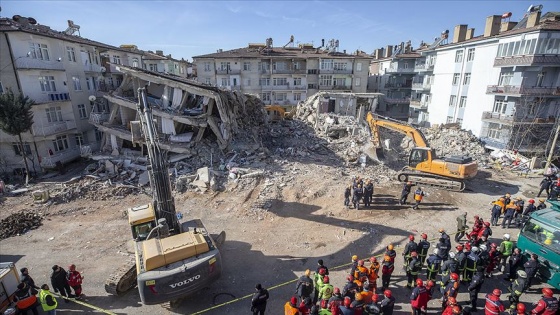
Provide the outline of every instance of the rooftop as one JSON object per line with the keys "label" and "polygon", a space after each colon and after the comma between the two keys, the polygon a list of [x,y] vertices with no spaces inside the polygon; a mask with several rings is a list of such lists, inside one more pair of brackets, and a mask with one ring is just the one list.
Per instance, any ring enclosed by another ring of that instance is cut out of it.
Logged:
{"label": "rooftop", "polygon": [[273,58],[301,58],[301,59],[325,57],[336,59],[361,58],[366,58],[371,59],[370,55],[362,51],[354,51],[351,55],[343,52],[336,52],[328,51],[323,49],[306,46],[304,48],[292,47],[272,47],[268,48],[263,44],[262,46],[250,44],[248,47],[233,49],[232,50],[220,51],[216,53],[194,56],[193,59],[210,58]]}

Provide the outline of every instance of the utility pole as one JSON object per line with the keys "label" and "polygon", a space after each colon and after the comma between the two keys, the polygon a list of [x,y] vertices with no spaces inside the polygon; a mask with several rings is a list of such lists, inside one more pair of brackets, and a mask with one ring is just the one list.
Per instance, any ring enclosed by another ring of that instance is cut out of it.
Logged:
{"label": "utility pole", "polygon": [[544,172],[546,172],[551,163],[554,152],[555,151],[556,143],[558,139],[560,132],[560,123],[558,123],[557,126],[556,132],[550,149],[546,164],[544,170]]}

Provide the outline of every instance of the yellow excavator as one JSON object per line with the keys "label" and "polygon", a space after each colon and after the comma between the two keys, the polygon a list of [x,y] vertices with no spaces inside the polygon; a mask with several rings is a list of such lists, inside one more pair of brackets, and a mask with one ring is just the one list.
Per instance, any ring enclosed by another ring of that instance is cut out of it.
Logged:
{"label": "yellow excavator", "polygon": [[408,161],[408,165],[401,170],[397,177],[400,182],[412,182],[418,184],[442,188],[454,191],[463,191],[465,188],[465,180],[472,178],[477,175],[478,167],[477,161],[473,161],[471,157],[459,156],[450,156],[438,159],[434,150],[429,147],[425,138],[422,132],[416,128],[404,122],[381,116],[368,112],[366,119],[371,132],[371,140],[376,154],[367,154],[371,157],[377,160],[382,160],[384,156],[379,129],[381,127],[404,134],[413,140],[415,147],[411,150]]}

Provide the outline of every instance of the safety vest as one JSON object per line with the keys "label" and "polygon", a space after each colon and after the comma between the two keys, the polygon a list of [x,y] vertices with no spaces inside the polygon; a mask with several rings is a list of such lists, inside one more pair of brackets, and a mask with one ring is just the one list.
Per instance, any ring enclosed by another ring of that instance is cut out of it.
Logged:
{"label": "safety vest", "polygon": [[35,304],[37,300],[37,297],[29,292],[31,290],[28,290],[25,297],[19,297],[18,295],[18,300],[16,304],[17,308],[20,310],[24,310],[31,306]]}
{"label": "safety vest", "polygon": [[334,289],[332,285],[328,283],[325,283],[320,290],[319,294],[319,298],[324,299],[322,300],[327,300],[331,298],[333,293]]}
{"label": "safety vest", "polygon": [[414,195],[414,199],[417,201],[421,201],[423,197],[423,192],[420,190],[416,190]]}
{"label": "safety vest", "polygon": [[503,247],[503,251],[504,250],[502,254],[505,256],[510,256],[512,253],[513,246],[513,242],[509,241],[503,241],[502,243]]}
{"label": "safety vest", "polygon": [[545,302],[546,306],[545,311],[544,309],[543,315],[554,314],[558,311],[559,305],[559,301],[555,298],[548,297],[544,297],[541,299]]}
{"label": "safety vest", "polygon": [[299,314],[299,310],[298,308],[291,305],[290,302],[287,302],[284,307],[285,315],[295,315]]}
{"label": "safety vest", "polygon": [[493,300],[489,297],[488,293],[486,297],[485,309],[488,313],[497,315],[501,313],[504,309],[503,303],[499,300]]}
{"label": "safety vest", "polygon": [[[41,289],[39,295],[39,299],[42,306],[43,311],[47,312],[51,310],[53,310],[57,308],[57,301],[54,296],[50,291]],[[51,296],[53,301],[54,301],[54,305],[50,306],[47,303],[47,296]]]}

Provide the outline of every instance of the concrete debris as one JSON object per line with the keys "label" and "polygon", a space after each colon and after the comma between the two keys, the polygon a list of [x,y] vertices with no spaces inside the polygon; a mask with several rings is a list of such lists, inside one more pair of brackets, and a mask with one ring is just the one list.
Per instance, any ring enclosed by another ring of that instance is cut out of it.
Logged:
{"label": "concrete debris", "polygon": [[32,211],[20,211],[12,214],[5,218],[0,221],[0,240],[14,236],[18,236],[23,234],[29,231],[37,228],[41,226],[43,218],[39,215]]}

